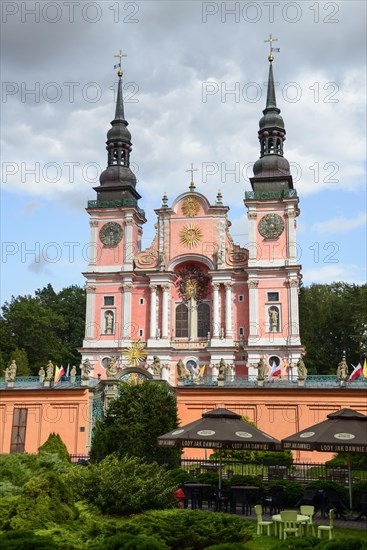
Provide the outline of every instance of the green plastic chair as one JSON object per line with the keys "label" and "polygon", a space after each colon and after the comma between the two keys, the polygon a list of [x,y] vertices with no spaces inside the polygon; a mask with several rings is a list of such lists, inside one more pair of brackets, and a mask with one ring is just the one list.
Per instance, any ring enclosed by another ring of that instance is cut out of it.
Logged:
{"label": "green plastic chair", "polygon": [[273,523],[272,521],[264,521],[262,518],[262,506],[263,505],[259,504],[254,507],[257,520],[257,535],[262,535],[263,531],[263,528],[267,527],[266,528],[267,532],[267,536],[271,536],[270,528]]}
{"label": "green plastic chair", "polygon": [[286,540],[288,534],[292,534],[298,537],[299,535],[299,529],[297,525],[297,511],[288,510],[284,511],[281,511],[280,516],[281,516],[282,532],[284,540]]}
{"label": "green plastic chair", "polygon": [[329,534],[329,540],[335,539],[334,538],[334,526],[333,524],[335,513],[334,509],[331,509],[328,514],[329,518],[329,525],[325,526],[324,525],[318,526],[318,530],[317,534],[318,538],[322,538],[322,533],[324,532],[328,532]]}
{"label": "green plastic chair", "polygon": [[307,524],[306,523],[307,534],[309,530],[311,531],[313,536],[316,536],[315,530],[315,526],[312,521],[313,516],[315,512],[315,507],[311,505],[301,505],[300,510],[301,515],[309,516],[309,520]]}

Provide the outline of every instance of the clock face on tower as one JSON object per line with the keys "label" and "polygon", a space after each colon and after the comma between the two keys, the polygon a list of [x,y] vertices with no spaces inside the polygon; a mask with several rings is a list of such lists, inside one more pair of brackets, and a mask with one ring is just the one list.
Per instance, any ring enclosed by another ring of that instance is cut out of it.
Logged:
{"label": "clock face on tower", "polygon": [[282,233],[284,229],[284,222],[281,216],[277,214],[267,214],[260,220],[258,228],[261,236],[267,239],[274,238],[278,238]]}
{"label": "clock face on tower", "polygon": [[103,225],[99,233],[100,239],[104,246],[109,247],[116,247],[121,240],[123,235],[123,231],[121,226],[115,222],[110,222]]}

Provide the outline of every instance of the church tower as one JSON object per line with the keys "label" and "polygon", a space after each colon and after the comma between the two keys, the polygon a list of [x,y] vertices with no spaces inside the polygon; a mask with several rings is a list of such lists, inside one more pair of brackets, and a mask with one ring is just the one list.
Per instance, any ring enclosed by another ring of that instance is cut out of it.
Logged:
{"label": "church tower", "polygon": [[272,38],[270,38],[269,72],[266,105],[259,123],[260,157],[253,166],[254,177],[250,179],[252,191],[245,193],[245,204],[248,210],[249,242],[248,268],[249,308],[249,328],[248,353],[249,375],[257,372],[250,366],[257,363],[261,357],[265,357],[269,366],[276,365],[293,367],[304,350],[300,343],[298,299],[301,266],[297,263],[296,218],[299,214],[297,191],[294,188],[288,160],[284,156],[284,143],[286,134],[284,122],[276,103],[273,72]]}
{"label": "church tower", "polygon": [[[118,85],[115,116],[111,123],[111,127],[107,134],[106,148],[107,152],[107,166],[100,176],[100,185],[94,189],[97,193],[97,199],[88,201],[87,211],[90,217],[90,249],[88,270],[83,274],[87,280],[86,286],[87,296],[86,328],[82,351],[84,359],[88,358],[110,356],[113,349],[119,348],[138,336],[134,331],[132,320],[133,256],[140,248],[142,226],[146,221],[144,212],[138,205],[140,196],[136,189],[136,178],[130,167],[130,157],[132,149],[131,137],[125,117],[122,90],[121,52],[119,56]],[[107,365],[108,357],[103,365]]]}

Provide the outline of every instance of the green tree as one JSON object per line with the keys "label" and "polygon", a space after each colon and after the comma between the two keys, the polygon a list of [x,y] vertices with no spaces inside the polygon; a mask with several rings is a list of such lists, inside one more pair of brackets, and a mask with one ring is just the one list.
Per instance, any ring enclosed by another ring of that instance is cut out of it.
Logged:
{"label": "green tree", "polygon": [[13,359],[14,360],[15,360],[17,367],[17,376],[29,376],[31,372],[29,367],[28,358],[26,351],[23,349],[17,349],[11,353],[10,358],[9,365]]}
{"label": "green tree", "polygon": [[39,447],[38,451],[40,454],[45,452],[50,453],[56,453],[59,457],[61,459],[67,462],[70,462],[70,457],[69,453],[65,444],[62,440],[59,434],[53,432],[49,436],[47,440]]}
{"label": "green tree", "polygon": [[104,418],[97,424],[91,451],[92,456],[104,456],[115,452],[120,456],[128,454],[150,460],[169,457],[173,460],[179,457],[182,452],[178,449],[159,448],[157,444],[157,437],[178,427],[177,407],[175,398],[166,385],[151,381],[147,381],[136,385],[125,383],[120,384],[120,396],[111,403]]}
{"label": "green tree", "polygon": [[367,285],[360,286],[343,283],[335,283],[328,285],[321,285],[317,284],[300,288],[300,327],[301,339],[307,350],[305,361],[309,374],[334,374],[344,351],[346,352],[348,365],[355,364],[362,360],[362,355],[366,350],[367,326],[366,321]]}
{"label": "green tree", "polygon": [[36,374],[41,366],[46,364],[49,358],[58,364],[75,364],[79,362],[81,357],[76,348],[82,345],[85,321],[85,290],[76,286],[68,287],[56,293],[50,284],[41,290],[37,290],[34,297],[29,295],[14,297],[3,305],[0,320],[0,347],[3,353],[3,359],[7,363],[15,350],[22,349],[26,352],[29,362],[31,373]]}

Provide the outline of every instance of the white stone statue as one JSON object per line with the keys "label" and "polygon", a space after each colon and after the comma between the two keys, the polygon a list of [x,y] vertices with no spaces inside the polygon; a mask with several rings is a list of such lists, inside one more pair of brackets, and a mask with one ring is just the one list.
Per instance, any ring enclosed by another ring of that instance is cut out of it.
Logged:
{"label": "white stone statue", "polygon": [[161,365],[159,357],[155,355],[153,358],[152,368],[153,370],[153,375],[158,376],[162,375],[161,374]]}
{"label": "white stone statue", "polygon": [[300,357],[297,363],[297,371],[298,379],[301,380],[305,380],[307,377],[307,369],[303,360],[302,357]]}
{"label": "white stone statue", "polygon": [[267,374],[267,366],[264,357],[262,357],[258,363],[257,366],[258,371],[258,375],[257,379],[260,380],[264,380]]}
{"label": "white stone statue", "polygon": [[117,357],[111,357],[108,361],[106,372],[108,378],[114,378],[117,374],[118,370],[117,363]]}
{"label": "white stone statue", "polygon": [[89,381],[91,368],[90,362],[87,358],[80,366],[81,374],[81,380],[84,381]]}
{"label": "white stone statue", "polygon": [[46,381],[50,381],[53,379],[54,373],[54,366],[51,360],[49,360],[46,367],[46,375],[45,379]]}
{"label": "white stone statue", "polygon": [[39,382],[42,384],[45,378],[46,374],[44,367],[42,366],[39,371],[38,373],[39,377]]}
{"label": "white stone statue", "polygon": [[275,308],[270,308],[268,311],[269,317],[269,321],[270,331],[273,332],[277,332],[278,330],[278,326],[279,314],[277,309]]}

